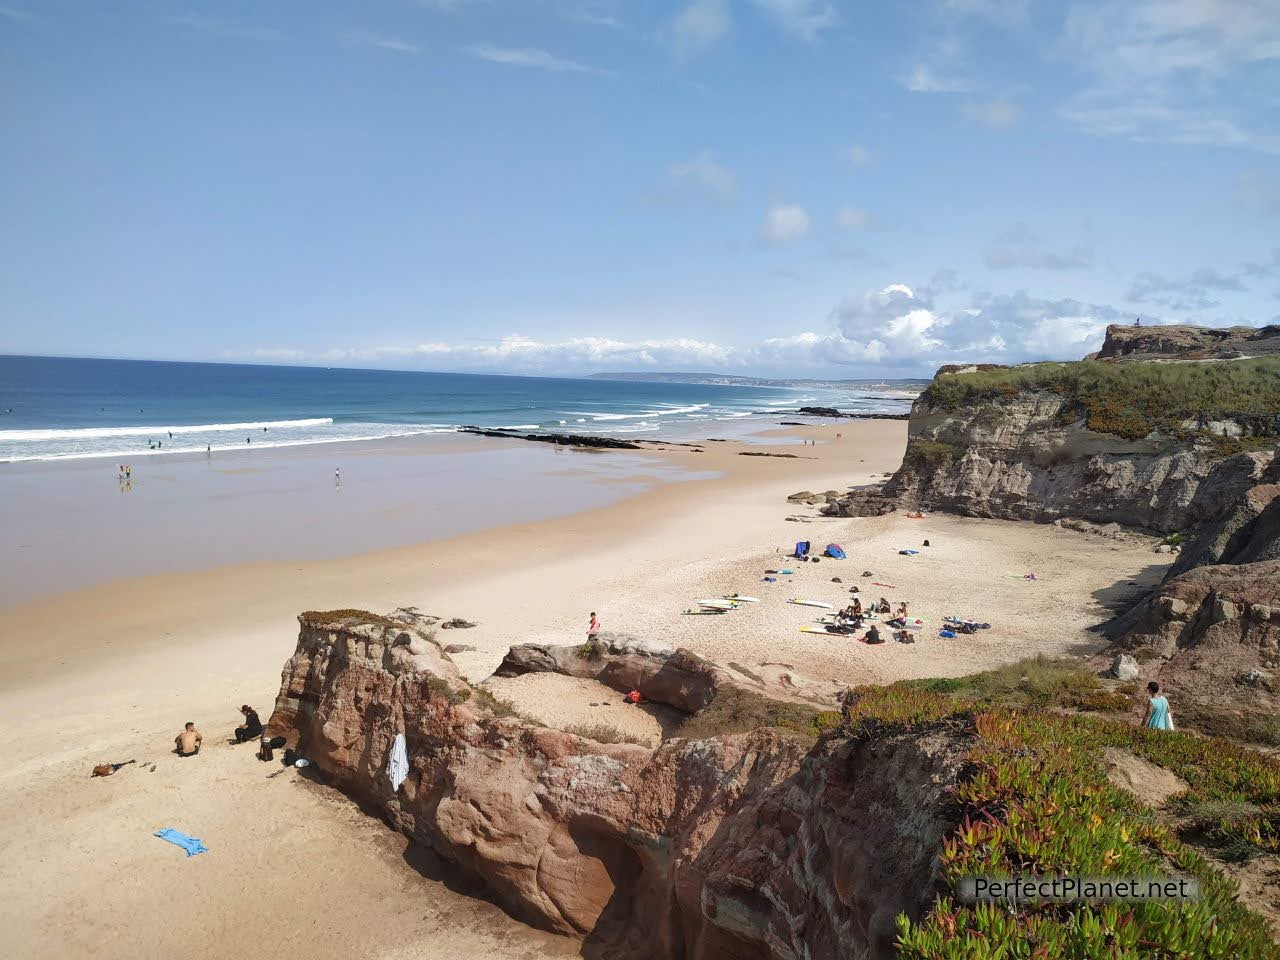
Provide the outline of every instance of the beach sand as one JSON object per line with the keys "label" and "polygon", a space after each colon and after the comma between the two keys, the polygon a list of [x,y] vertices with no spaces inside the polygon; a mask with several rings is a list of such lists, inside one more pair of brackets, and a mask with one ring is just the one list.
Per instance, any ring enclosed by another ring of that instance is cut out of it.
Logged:
{"label": "beach sand", "polygon": [[[1102,645],[1087,629],[1110,615],[1106,605],[1163,575],[1165,564],[1147,548],[1037,525],[945,517],[832,520],[784,500],[795,490],[843,490],[896,468],[905,442],[905,422],[865,421],[789,430],[818,444],[749,447],[794,457],[742,457],[739,443],[707,443],[703,454],[680,446],[645,456],[705,477],[681,483],[644,482],[640,494],[596,509],[429,542],[342,556],[340,542],[321,561],[269,561],[114,580],[0,609],[0,710],[11,733],[0,746],[0,916],[10,954],[27,957],[261,957],[304,951],[311,957],[530,958],[577,955],[578,945],[528,929],[461,891],[442,869],[333,792],[253,758],[253,747],[226,744],[242,701],[268,715],[303,609],[418,607],[422,612],[477,621],[476,629],[442,632],[441,639],[477,648],[454,657],[471,680],[485,679],[514,642],[580,642],[591,610],[598,611],[605,627],[740,663],[787,662],[802,674],[854,683],[969,672],[1034,654],[1085,651]],[[842,603],[851,584],[870,596],[911,601],[911,614],[930,621],[916,644],[873,647],[799,631],[819,611],[785,603],[792,596]],[[549,723],[609,723],[626,734],[653,737],[662,718],[629,710],[611,690],[556,678],[493,681],[495,690]],[[843,543],[851,559],[800,565],[774,585],[759,580],[798,539]],[[763,599],[723,617],[683,616],[695,601],[735,590]],[[990,621],[993,629],[947,642],[936,637],[940,616],[955,612]],[[203,838],[211,852],[191,859],[150,834],[168,825]],[[174,757],[172,737],[190,719],[207,737],[200,757]],[[148,760],[105,780],[87,779],[94,763]],[[1010,579],[1033,570],[1039,580]]]}

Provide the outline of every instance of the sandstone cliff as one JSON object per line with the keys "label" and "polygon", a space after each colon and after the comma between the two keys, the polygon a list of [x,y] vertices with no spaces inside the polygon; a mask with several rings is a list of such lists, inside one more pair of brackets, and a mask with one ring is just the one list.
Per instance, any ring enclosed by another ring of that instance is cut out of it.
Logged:
{"label": "sandstone cliff", "polygon": [[[822,958],[891,956],[896,915],[921,916],[937,894],[939,850],[958,817],[945,789],[956,777],[965,736],[949,732],[887,736],[871,742],[836,732],[815,741],[771,728],[701,740],[670,740],[654,750],[627,744],[606,745],[509,716],[485,691],[461,681],[445,653],[408,620],[304,614],[296,653],[287,664],[269,733],[285,735],[329,781],[403,832],[481,880],[512,914],[552,930],[586,938],[598,955],[642,958]],[[411,772],[396,792],[384,772],[396,733],[406,737]],[[678,653],[693,674],[704,675],[694,655]],[[696,697],[672,697],[687,709]]]}
{"label": "sandstone cliff", "polygon": [[1092,356],[1101,359],[1147,359],[1158,358],[1209,359],[1252,357],[1280,353],[1280,324],[1257,328],[1241,326],[1226,328],[1210,328],[1186,325],[1160,325],[1141,327],[1115,324],[1108,326],[1103,348]]}
{"label": "sandstone cliff", "polygon": [[[913,405],[903,465],[881,489],[853,493],[823,509],[829,516],[883,512],[887,504],[951,511],[969,515],[1040,521],[1069,517],[1140,527],[1162,533],[1188,532],[1217,516],[1260,482],[1280,443],[1280,358],[1268,357],[1219,363],[1139,362],[1120,364],[1096,361],[1032,364],[1019,367],[944,368]],[[1158,337],[1189,337],[1197,328],[1142,328],[1151,349],[1167,347]],[[1133,328],[1112,328],[1108,350],[1139,349]],[[1280,338],[1258,330],[1262,341]],[[1199,331],[1209,338],[1223,331]]]}

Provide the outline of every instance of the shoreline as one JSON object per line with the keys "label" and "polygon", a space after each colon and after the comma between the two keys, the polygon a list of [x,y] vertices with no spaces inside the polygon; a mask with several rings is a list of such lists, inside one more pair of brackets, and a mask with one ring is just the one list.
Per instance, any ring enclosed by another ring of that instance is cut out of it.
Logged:
{"label": "shoreline", "polygon": [[[1105,617],[1105,594],[1128,580],[1160,576],[1166,564],[1142,545],[1120,545],[1053,527],[952,517],[817,518],[817,508],[785,501],[797,490],[843,490],[875,479],[899,465],[907,431],[901,421],[843,421],[774,432],[748,451],[790,453],[792,457],[742,456],[744,445],[727,442],[644,453],[645,459],[707,475],[684,482],[657,482],[642,492],[595,508],[446,539],[321,560],[265,562],[130,578],[0,609],[0,710],[23,719],[22,736],[0,744],[0,816],[25,828],[0,834],[0,885],[18,892],[0,907],[24,956],[138,956],[209,955],[183,945],[217,942],[218,957],[248,960],[268,941],[281,953],[305,949],[316,960],[355,955],[432,960],[479,954],[528,960],[577,955],[581,945],[526,928],[491,906],[450,890],[445,871],[340,796],[291,773],[270,781],[249,748],[225,744],[242,702],[268,715],[303,610],[355,607],[381,612],[408,605],[441,618],[462,617],[479,625],[440,633],[441,642],[468,645],[454,660],[472,682],[487,678],[511,644],[580,642],[593,609],[609,629],[686,647],[721,663],[785,663],[803,676],[857,683],[971,672],[1040,652],[1064,653],[1101,645],[1087,630]],[[801,632],[816,611],[785,602],[800,595],[835,602],[856,584],[903,599],[931,624],[916,644],[873,647]],[[491,683],[532,715],[585,722],[598,695],[555,680]],[[844,544],[850,560],[797,565],[789,582],[760,582],[799,539]],[[696,599],[735,591],[759,595],[762,601],[723,617],[683,617]],[[148,834],[169,825],[204,838],[212,853],[185,863]],[[938,640],[936,623],[950,611],[983,616],[994,628],[972,638]],[[172,735],[189,719],[204,731],[206,749],[193,762],[172,756]],[[360,884],[361,895],[336,916],[328,899],[314,896],[336,875]],[[93,764],[134,758],[140,763],[105,781],[86,779]],[[652,724],[614,702],[598,719]],[[561,462],[569,472],[620,454],[604,452]],[[934,545],[916,557],[897,553],[926,537]],[[272,890],[271,898],[243,898],[246,883]],[[1004,571],[1038,571],[1035,583],[1004,578]],[[175,908],[169,893],[178,885],[192,896]],[[818,441],[800,455],[792,437]]]}

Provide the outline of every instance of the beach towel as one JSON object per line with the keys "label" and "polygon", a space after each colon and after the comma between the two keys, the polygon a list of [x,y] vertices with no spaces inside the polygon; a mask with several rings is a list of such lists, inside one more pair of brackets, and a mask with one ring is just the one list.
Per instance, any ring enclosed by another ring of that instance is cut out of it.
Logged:
{"label": "beach towel", "polygon": [[939,636],[943,638],[956,638],[957,635],[955,631],[948,629],[943,629],[939,631]]}
{"label": "beach towel", "polygon": [[897,586],[885,583],[877,582],[873,581],[872,585],[892,589],[897,589]]}
{"label": "beach towel", "polygon": [[209,851],[201,839],[191,837],[173,828],[165,828],[156,832],[154,836],[185,849],[187,857],[193,856]]}
{"label": "beach towel", "polygon": [[395,737],[389,757],[387,771],[392,786],[393,792],[397,791],[407,777],[409,770],[405,738],[402,732]]}

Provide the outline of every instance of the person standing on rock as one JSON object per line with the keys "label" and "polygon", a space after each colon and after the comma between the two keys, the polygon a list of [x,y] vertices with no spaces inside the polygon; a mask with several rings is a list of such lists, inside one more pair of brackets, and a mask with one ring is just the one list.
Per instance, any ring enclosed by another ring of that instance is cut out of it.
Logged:
{"label": "person standing on rock", "polygon": [[593,642],[596,638],[600,630],[601,626],[596,614],[593,610],[590,615],[590,620],[587,637],[588,642]]}
{"label": "person standing on rock", "polygon": [[1143,725],[1150,729],[1170,731],[1174,729],[1173,721],[1167,698],[1160,693],[1160,685],[1155,681],[1150,681],[1147,686],[1149,697],[1146,713],[1143,720]]}

